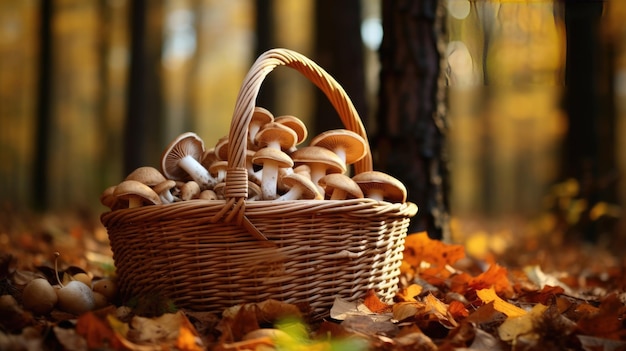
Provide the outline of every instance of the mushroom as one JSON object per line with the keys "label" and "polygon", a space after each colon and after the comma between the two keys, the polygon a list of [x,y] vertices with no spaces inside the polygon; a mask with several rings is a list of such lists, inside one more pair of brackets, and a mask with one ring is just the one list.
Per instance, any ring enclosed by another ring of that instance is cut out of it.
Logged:
{"label": "mushroom", "polygon": [[125,180],[133,180],[138,181],[151,187],[153,187],[158,184],[166,180],[166,179],[160,171],[153,167],[145,166],[136,169],[126,176]]}
{"label": "mushroom", "polygon": [[197,198],[201,192],[201,189],[198,183],[194,181],[188,181],[180,188],[181,194],[181,200],[186,201]]}
{"label": "mushroom", "polygon": [[123,200],[128,201],[128,208],[142,207],[144,204],[151,205],[161,204],[161,201],[157,193],[150,187],[138,181],[132,180],[125,180],[116,186],[113,195],[119,200]]}
{"label": "mushroom", "polygon": [[213,190],[216,194],[218,199],[222,200],[223,198],[224,200],[224,194],[225,182],[219,182],[221,183],[217,183],[214,187]]}
{"label": "mushroom", "polygon": [[311,170],[309,166],[305,164],[301,164],[293,168],[293,172],[296,173],[304,175],[311,179]]}
{"label": "mushroom", "polygon": [[[298,166],[302,164],[309,166],[312,182],[317,185],[320,178],[330,173],[345,173],[346,169],[346,165],[342,161],[335,153],[325,148],[317,146],[306,146],[298,149],[291,154],[294,164]],[[324,193],[324,191],[318,184],[319,190],[320,193]]]}
{"label": "mushroom", "polygon": [[176,181],[169,179],[156,185],[152,188],[159,196],[163,204],[171,203],[176,201],[176,199],[171,192],[171,188],[172,189],[176,187]]}
{"label": "mushroom", "polygon": [[261,187],[264,200],[272,200],[277,197],[276,188],[277,190],[278,174],[279,168],[285,168],[292,167],[294,164],[293,160],[285,153],[278,149],[266,147],[261,149],[256,152],[252,159],[253,164],[263,165],[262,172]]}
{"label": "mushroom", "polygon": [[343,174],[337,173],[333,174],[329,174],[319,179],[318,184],[325,190],[325,194],[329,197],[330,200],[344,200],[350,198],[362,198],[365,196],[357,183],[349,177]]}
{"label": "mushroom", "polygon": [[215,192],[215,191],[207,189],[208,190],[204,190],[200,193],[198,198],[200,199],[209,200],[217,200],[218,198],[216,193]]}
{"label": "mushroom", "polygon": [[366,171],[353,176],[352,179],[359,185],[366,197],[380,201],[387,200],[385,201],[405,203],[407,194],[406,187],[399,180],[385,173],[377,171]]}
{"label": "mushroom", "polygon": [[248,181],[248,200],[253,201],[262,199],[262,191],[261,187],[257,184],[251,181]]}
{"label": "mushroom", "polygon": [[219,139],[214,148],[214,152],[216,156],[217,160],[227,160],[228,154],[228,150],[229,140],[228,136],[226,136]]}
{"label": "mushroom", "polygon": [[214,162],[211,166],[210,165],[209,171],[211,175],[215,178],[217,182],[221,182],[225,180],[228,166],[228,161],[222,160]]}
{"label": "mushroom", "polygon": [[260,148],[265,147],[280,150],[288,150],[296,145],[297,135],[295,131],[288,127],[279,123],[271,122],[264,125],[257,133],[255,137],[255,143]]}
{"label": "mushroom", "polygon": [[262,126],[266,124],[274,121],[274,117],[272,113],[266,109],[261,107],[255,107],[248,127],[248,149],[255,144],[255,139],[256,135]]}
{"label": "mushroom", "polygon": [[208,169],[212,163],[218,160],[218,158],[215,152],[215,148],[214,147],[205,151],[202,158],[201,162],[202,166]]}
{"label": "mushroom", "polygon": [[366,154],[366,141],[358,134],[352,131],[345,129],[337,129],[326,131],[316,136],[311,140],[310,145],[324,147],[336,153],[343,162],[348,165],[352,164],[363,158]]}
{"label": "mushroom", "polygon": [[[290,115],[285,115],[274,118],[274,122],[282,124],[286,126],[295,131],[297,136],[296,145],[300,144],[306,140],[308,133],[306,126],[302,120],[294,116]],[[291,151],[296,151],[293,147]]]}
{"label": "mushroom", "polygon": [[252,181],[258,184],[262,183],[261,182],[262,173],[262,169],[260,169],[256,170],[252,160],[256,151],[255,151],[248,149],[246,151],[246,166],[248,173],[248,178]]}
{"label": "mushroom", "polygon": [[308,177],[296,173],[292,173],[280,178],[285,187],[289,189],[286,193],[277,198],[278,201],[296,200],[301,199],[307,200],[316,199],[323,199],[323,196],[318,192],[317,187]]}
{"label": "mushroom", "polygon": [[117,199],[114,195],[114,190],[115,192],[116,185],[114,185],[106,188],[102,193],[99,198],[101,203],[102,204],[112,210],[115,208],[118,203]]}
{"label": "mushroom", "polygon": [[163,174],[169,179],[187,181],[189,177],[198,183],[202,189],[212,188],[217,183],[206,168],[202,166],[201,161],[204,155],[204,143],[194,132],[188,132],[180,135],[168,145],[163,154],[161,160],[161,166]]}

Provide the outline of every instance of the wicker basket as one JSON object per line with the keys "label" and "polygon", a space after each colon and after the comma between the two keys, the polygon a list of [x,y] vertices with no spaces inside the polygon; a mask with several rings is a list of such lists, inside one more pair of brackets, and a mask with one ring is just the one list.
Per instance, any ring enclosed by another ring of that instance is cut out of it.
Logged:
{"label": "wicker basket", "polygon": [[[245,164],[247,130],[262,81],[275,67],[285,65],[300,72],[324,92],[338,113],[345,127],[367,138],[363,125],[351,101],[339,84],[314,62],[302,55],[286,49],[273,49],[262,54],[248,72],[238,96],[230,128],[228,156],[229,168],[226,179],[225,200],[192,200],[160,205],[112,211],[102,214],[101,221],[107,228],[119,282],[119,289],[123,299],[156,292],[171,299],[180,307],[194,310],[221,313],[224,308],[237,304],[275,299],[291,303],[309,303],[313,318],[327,316],[336,296],[351,300],[361,297],[371,288],[384,300],[391,300],[396,291],[405,238],[410,218],[418,212],[415,204],[381,202],[369,199],[337,200],[247,201],[247,175]],[[353,166],[356,173],[372,170],[372,156],[368,145],[366,157]]]}

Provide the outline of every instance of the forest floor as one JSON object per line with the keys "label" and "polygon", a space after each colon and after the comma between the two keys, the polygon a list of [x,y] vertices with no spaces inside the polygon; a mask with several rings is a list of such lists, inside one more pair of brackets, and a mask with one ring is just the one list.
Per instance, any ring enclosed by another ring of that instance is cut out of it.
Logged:
{"label": "forest floor", "polygon": [[448,244],[428,238],[425,233],[413,233],[407,237],[399,289],[393,302],[381,302],[375,294],[368,292],[362,300],[349,302],[338,298],[325,321],[306,321],[306,308],[270,300],[254,304],[236,306],[219,315],[179,309],[165,298],[148,298],[126,305],[115,299],[90,312],[73,314],[56,307],[40,316],[23,306],[22,293],[26,285],[37,276],[55,282],[55,252],[59,252],[58,267],[60,277],[85,272],[93,282],[114,276],[114,266],[106,231],[97,218],[86,213],[26,215],[3,209],[0,213],[0,350],[452,350],[626,350],[626,260],[621,247],[599,240],[593,244],[570,237],[572,226],[562,225],[564,216],[548,214],[522,230],[514,220],[509,225],[517,230],[498,229],[482,230],[479,221],[472,223],[453,222],[453,228],[457,233],[465,231],[464,245]]}

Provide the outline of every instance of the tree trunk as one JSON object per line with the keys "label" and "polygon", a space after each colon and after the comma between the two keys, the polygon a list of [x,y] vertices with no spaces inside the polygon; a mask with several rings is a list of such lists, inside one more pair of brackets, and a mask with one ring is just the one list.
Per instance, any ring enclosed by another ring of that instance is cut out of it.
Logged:
{"label": "tree trunk", "polygon": [[601,40],[600,23],[604,5],[600,2],[565,2],[565,26],[567,39],[565,109],[569,119],[562,166],[562,179],[571,178],[578,180],[580,187],[579,197],[586,200],[588,204],[587,209],[581,214],[579,223],[574,226],[571,234],[592,241],[596,239],[600,231],[607,230],[597,227],[598,222],[590,219],[590,210],[598,201],[617,202],[615,159],[614,114],[611,110],[609,72],[602,69],[610,67],[610,63],[605,61],[607,56]]}
{"label": "tree trunk", "polygon": [[[363,45],[360,34],[361,12],[360,0],[344,0],[340,1],[326,0],[317,0],[315,4],[316,28],[315,49],[315,61],[337,80],[348,94],[361,117],[367,116],[365,97],[365,84],[363,50]],[[316,90],[315,100],[314,127],[316,133],[338,128],[344,128],[334,109],[322,92]]]}
{"label": "tree trunk", "polygon": [[160,151],[163,147],[161,139],[160,127],[162,120],[160,102],[160,88],[159,75],[162,34],[161,25],[162,1],[134,0],[131,4],[129,21],[131,34],[130,53],[130,67],[128,77],[128,95],[126,121],[124,140],[124,168],[125,176],[140,166],[154,165],[154,160],[158,160]]}
{"label": "tree trunk", "polygon": [[49,143],[50,135],[52,103],[51,99],[52,75],[53,60],[52,59],[53,42],[52,21],[54,10],[54,0],[42,0],[40,7],[40,26],[39,30],[40,34],[39,69],[37,100],[37,116],[35,156],[34,164],[33,189],[32,193],[34,209],[43,210],[48,206],[48,167],[50,154],[48,151],[50,147]]}
{"label": "tree trunk", "polygon": [[440,76],[442,46],[435,34],[436,30],[442,32],[443,10],[434,0],[406,1],[391,0],[382,2],[383,28],[384,35],[380,49],[381,71],[380,75],[381,85],[377,118],[379,134],[376,141],[377,158],[375,162],[379,168],[402,181],[407,186],[408,200],[417,204],[419,211],[410,224],[409,233],[426,230],[432,238],[449,239],[447,193],[448,175],[445,157],[445,139],[446,127],[444,97],[445,85]]}

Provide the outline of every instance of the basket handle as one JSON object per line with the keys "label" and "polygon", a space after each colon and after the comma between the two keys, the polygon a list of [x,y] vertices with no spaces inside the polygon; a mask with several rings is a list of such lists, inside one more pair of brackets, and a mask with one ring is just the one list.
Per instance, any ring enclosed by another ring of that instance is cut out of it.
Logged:
{"label": "basket handle", "polygon": [[373,169],[371,152],[366,132],[362,122],[352,102],[345,91],[336,80],[317,64],[305,56],[292,50],[278,48],[269,50],[259,56],[247,74],[238,95],[230,127],[229,136],[228,162],[230,168],[245,168],[245,154],[247,146],[247,138],[248,128],[253,112],[258,94],[263,80],[275,67],[286,66],[295,69],[317,86],[324,93],[338,113],[344,126],[348,129],[360,135],[366,141],[366,155],[361,160],[354,164],[355,173],[359,173]]}
{"label": "basket handle", "polygon": [[228,168],[225,182],[224,195],[226,201],[223,209],[212,217],[210,221],[214,222],[226,216],[224,220],[227,223],[235,219],[239,225],[245,228],[254,238],[267,243],[267,239],[245,215],[245,201],[248,191],[247,171],[245,163],[245,156],[247,148],[248,130],[259,91],[264,78],[276,67],[285,66],[295,69],[312,82],[323,91],[339,115],[344,126],[348,129],[360,135],[366,142],[366,155],[354,165],[355,174],[373,170],[371,151],[364,126],[353,104],[343,88],[339,85],[337,81],[313,61],[301,54],[287,49],[278,48],[269,50],[259,56],[245,77],[237,98],[229,132],[228,155]]}

